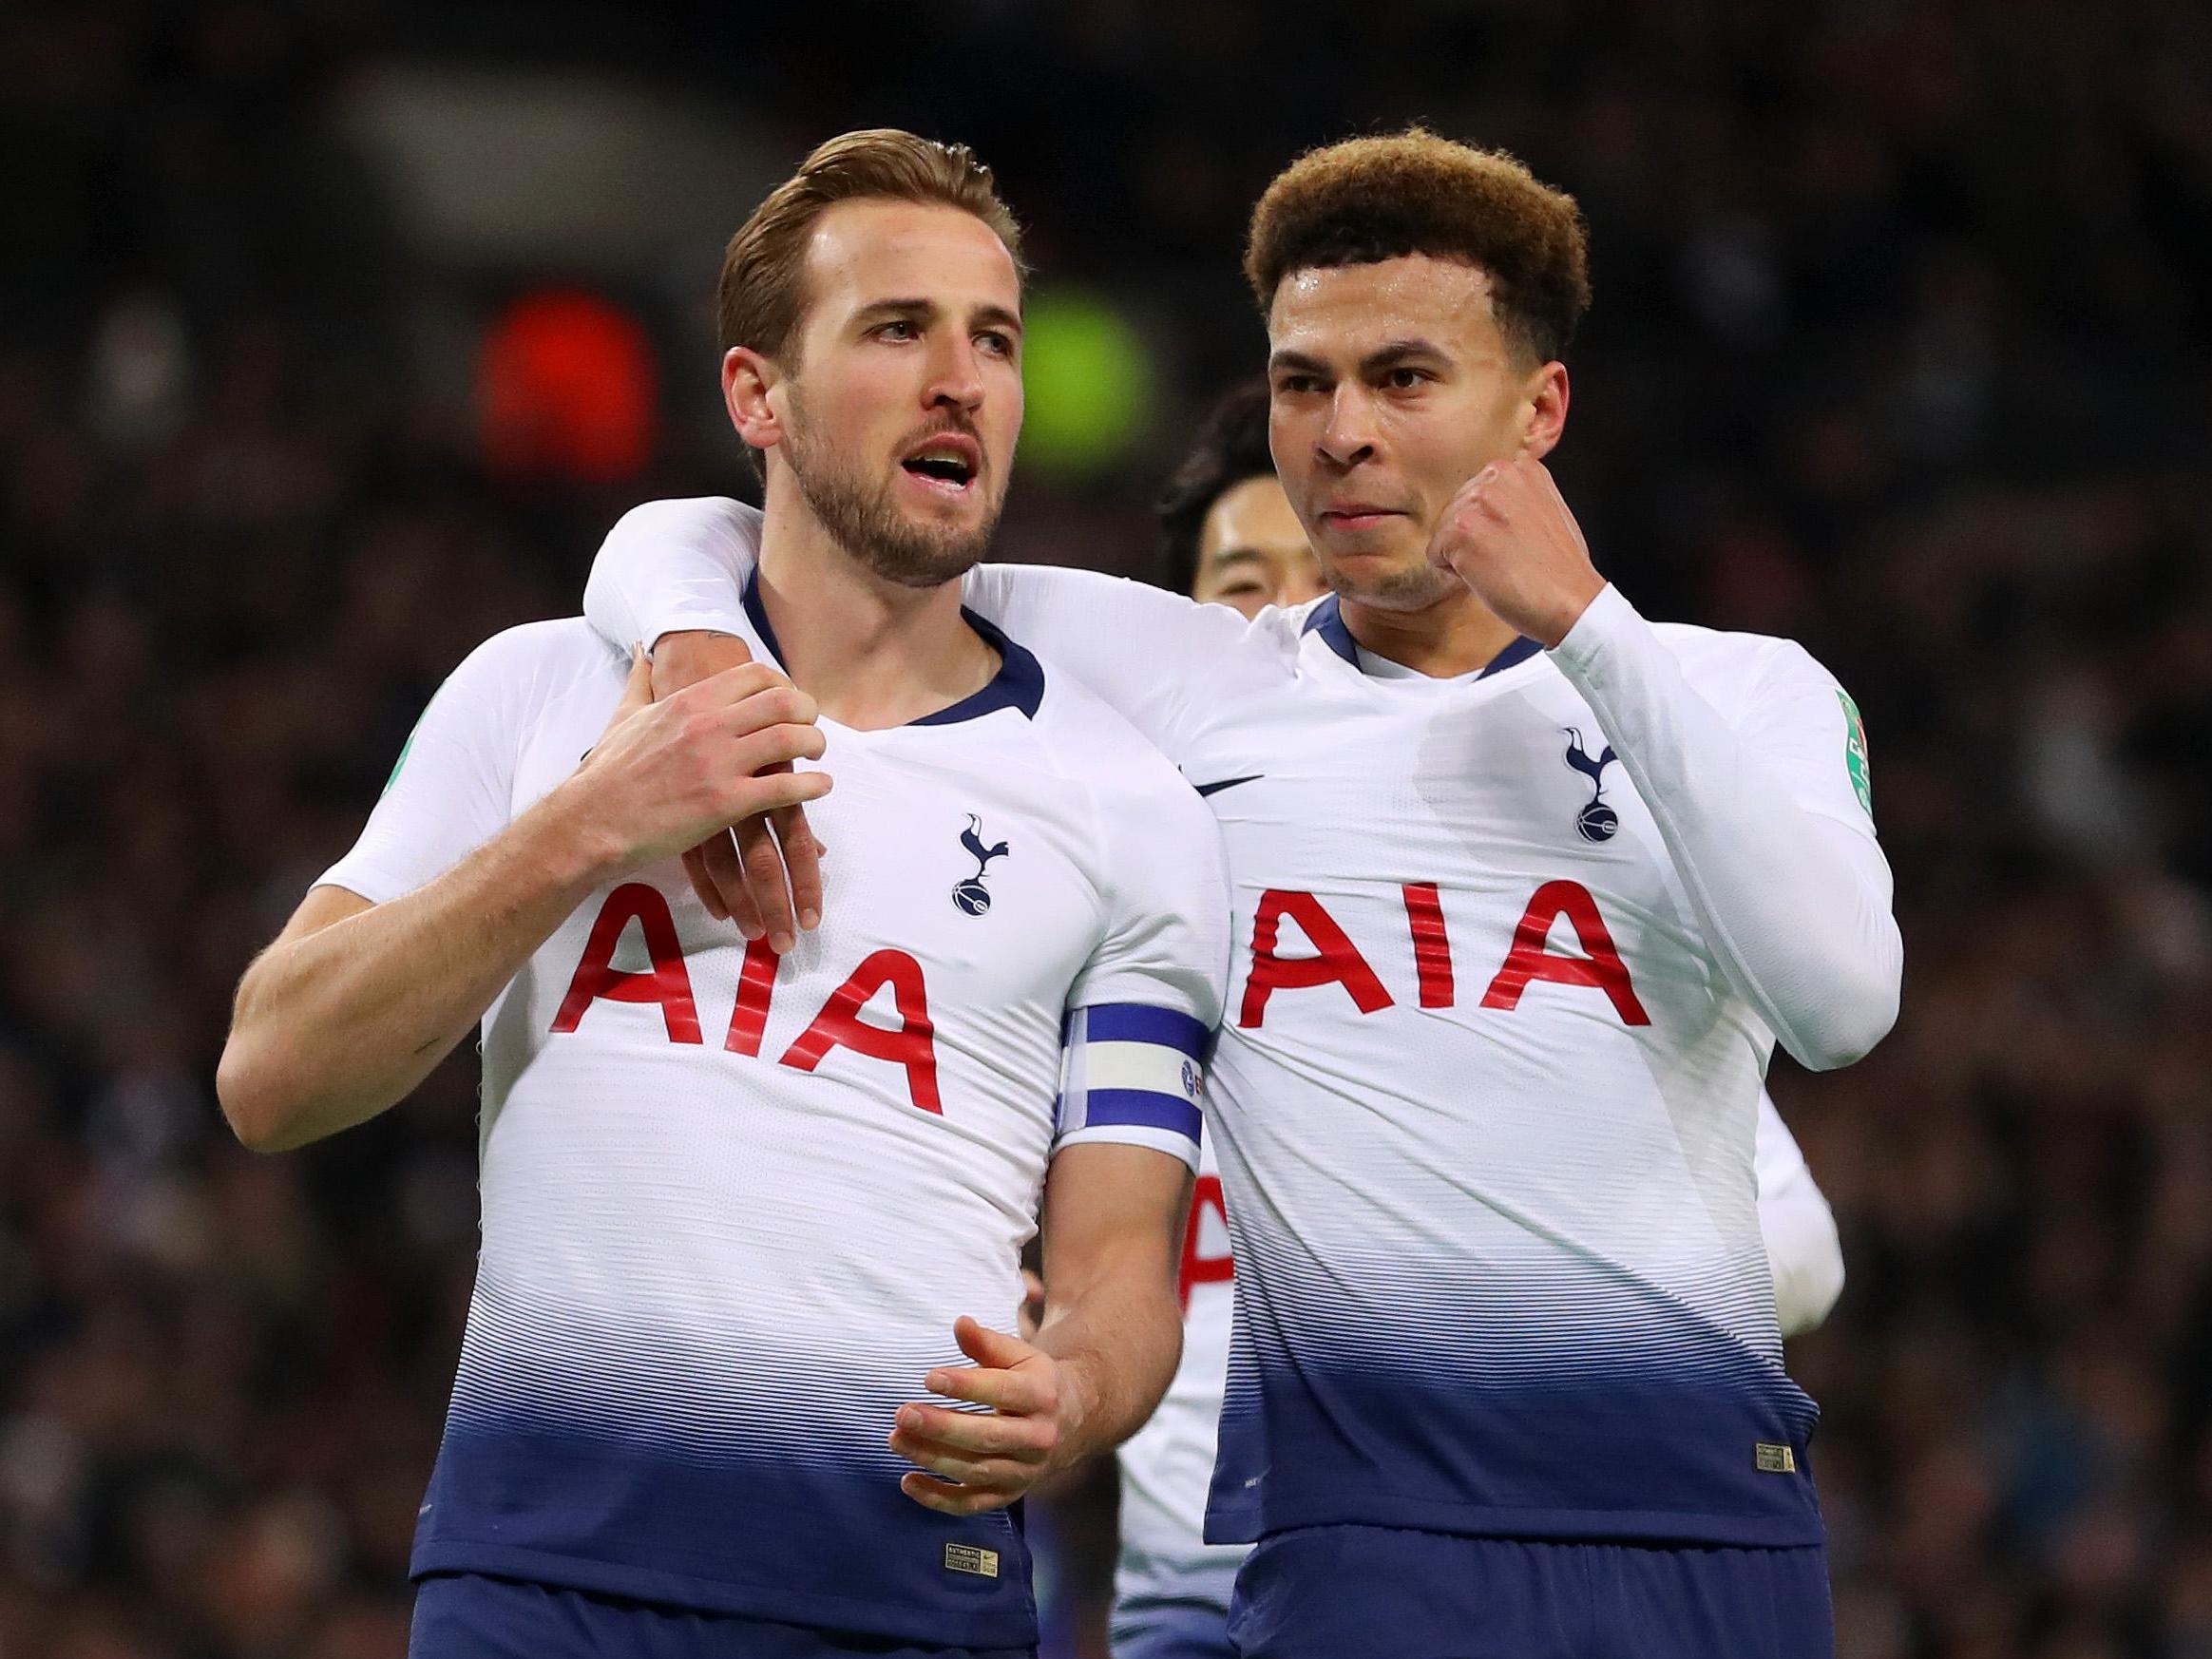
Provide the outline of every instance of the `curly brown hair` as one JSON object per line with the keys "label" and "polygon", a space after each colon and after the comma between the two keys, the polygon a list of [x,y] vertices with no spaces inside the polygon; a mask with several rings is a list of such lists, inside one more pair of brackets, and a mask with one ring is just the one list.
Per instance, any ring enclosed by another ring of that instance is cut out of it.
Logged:
{"label": "curly brown hair", "polygon": [[996,233],[1020,270],[1020,232],[1013,215],[997,194],[992,171],[964,145],[947,145],[898,129],[863,129],[835,137],[811,151],[791,178],[773,188],[732,238],[725,252],[716,296],[721,346],[745,346],[777,361],[787,359],[804,308],[803,267],[808,239],[821,215],[841,201],[876,199],[951,206],[972,214]]}
{"label": "curly brown hair", "polygon": [[1296,270],[1382,261],[1413,254],[1469,261],[1490,275],[1496,316],[1510,341],[1541,363],[1562,355],[1590,302],[1586,227],[1573,198],[1536,180],[1525,165],[1509,154],[1456,143],[1417,126],[1401,133],[1345,141],[1308,151],[1275,178],[1252,211],[1244,271],[1263,313],[1270,308],[1281,279]]}

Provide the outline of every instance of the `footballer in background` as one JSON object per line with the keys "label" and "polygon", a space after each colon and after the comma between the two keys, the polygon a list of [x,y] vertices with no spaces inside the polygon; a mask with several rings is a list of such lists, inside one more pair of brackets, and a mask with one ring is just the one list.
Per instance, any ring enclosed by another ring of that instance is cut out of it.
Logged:
{"label": "footballer in background", "polygon": [[[1179,1284],[1185,1317],[1185,1347],[1173,1380],[1151,1420],[1117,1453],[1120,1498],[1112,1637],[1114,1659],[1236,1659],[1227,1625],[1234,1576],[1249,1548],[1204,1542],[1205,1513],[1228,1375],[1233,1299],[1233,1266],[1219,1173],[1211,1139],[1203,1145]],[[1237,386],[1215,402],[1159,502],[1162,579],[1168,585],[1254,618],[1268,606],[1292,607],[1319,600],[1326,591],[1306,532],[1276,476],[1268,442],[1268,390],[1264,378]],[[1760,1229],[1775,1282],[1778,1319],[1784,1338],[1813,1330],[1827,1317],[1843,1287],[1844,1265],[1832,1211],[1768,1094],[1761,1090],[1757,1136]]]}

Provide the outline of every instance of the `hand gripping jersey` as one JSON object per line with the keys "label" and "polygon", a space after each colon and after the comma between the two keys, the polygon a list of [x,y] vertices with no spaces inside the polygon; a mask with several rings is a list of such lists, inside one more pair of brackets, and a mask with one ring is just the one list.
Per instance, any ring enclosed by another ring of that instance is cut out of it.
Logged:
{"label": "hand gripping jersey", "polygon": [[[1233,894],[1230,999],[1209,1090],[1237,1268],[1234,1335],[1207,1536],[1231,1542],[1308,1524],[1360,1523],[1507,1535],[1795,1545],[1821,1536],[1806,1453],[1817,1412],[1782,1370],[1774,1295],[1758,1232],[1753,1173],[1755,1100],[1775,1040],[1814,1067],[1849,1063],[1893,1021],[1902,960],[1867,803],[1866,750],[1855,711],[1830,676],[1788,641],[1648,623],[1610,587],[1554,652],[1522,640],[1479,674],[1447,681],[1394,673],[1358,649],[1332,601],[1256,620],[1081,572],[987,567],[969,578],[969,603],[1058,653],[1185,771],[1223,825]],[[713,504],[662,504],[631,515],[596,572],[586,609],[616,639],[732,624],[749,521]]]}
{"label": "hand gripping jersey", "polygon": [[[896,1411],[934,1365],[963,1363],[949,1330],[963,1311],[1014,1329],[1020,1266],[1052,1154],[1084,1140],[1135,1143],[1195,1162],[1199,1054],[1219,1011],[1225,895],[1214,825],[1170,767],[1096,699],[984,625],[1006,662],[992,685],[954,709],[892,731],[827,730],[836,792],[808,809],[828,846],[825,924],[782,959],[706,914],[674,860],[606,885],[561,925],[490,1007],[483,1023],[482,1253],[446,1433],[417,1535],[415,1572],[472,1571],[905,1640],[1000,1647],[1036,1640],[1025,1550],[1006,1513],[955,1520],[920,1508],[897,1490],[906,1463],[885,1445]],[[358,846],[322,879],[381,903],[430,881],[573,772],[621,696],[625,663],[579,620],[520,627],[482,646],[437,694]]]}

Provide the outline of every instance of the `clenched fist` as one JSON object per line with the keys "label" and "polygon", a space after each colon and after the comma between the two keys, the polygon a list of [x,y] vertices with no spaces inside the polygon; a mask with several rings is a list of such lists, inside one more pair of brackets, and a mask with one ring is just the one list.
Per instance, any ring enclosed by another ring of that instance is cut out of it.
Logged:
{"label": "clenched fist", "polygon": [[1525,455],[1485,467],[1459,489],[1440,517],[1427,552],[1432,564],[1454,571],[1499,619],[1547,648],[1556,647],[1607,583],[1593,567],[1585,538],[1544,463]]}
{"label": "clenched fist", "polygon": [[[748,941],[766,936],[778,955],[792,949],[798,931],[817,927],[824,901],[820,864],[825,849],[800,805],[794,804],[735,825],[734,835],[722,830],[683,852],[683,864],[696,894],[716,919],[734,921]],[[663,699],[752,659],[748,647],[740,639],[705,632],[678,632],[662,636],[653,654],[653,695]]]}

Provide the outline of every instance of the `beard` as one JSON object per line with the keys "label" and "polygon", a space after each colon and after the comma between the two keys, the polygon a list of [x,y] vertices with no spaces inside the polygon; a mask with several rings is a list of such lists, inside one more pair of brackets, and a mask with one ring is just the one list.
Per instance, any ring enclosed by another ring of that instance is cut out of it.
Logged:
{"label": "beard", "polygon": [[1382,611],[1409,613],[1427,609],[1448,597],[1455,587],[1465,586],[1454,572],[1432,565],[1424,559],[1419,563],[1374,577],[1354,581],[1323,560],[1322,572],[1325,583],[1340,598]]}
{"label": "beard", "polygon": [[934,588],[963,576],[982,560],[995,532],[1003,498],[986,500],[983,517],[974,526],[918,524],[902,512],[890,479],[871,486],[857,468],[841,465],[830,451],[800,435],[807,428],[794,396],[791,429],[781,448],[804,502],[830,538],[871,573],[899,585],[921,589]]}

